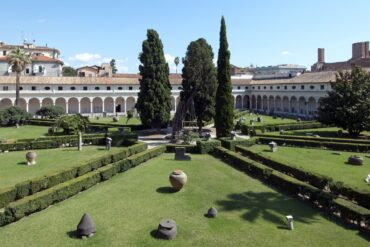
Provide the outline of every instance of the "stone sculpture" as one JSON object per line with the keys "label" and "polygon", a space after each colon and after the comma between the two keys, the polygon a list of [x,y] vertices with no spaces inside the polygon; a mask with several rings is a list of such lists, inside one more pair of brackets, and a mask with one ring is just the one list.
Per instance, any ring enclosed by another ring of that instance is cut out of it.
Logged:
{"label": "stone sculpture", "polygon": [[186,155],[185,152],[185,147],[175,147],[175,160],[191,160],[191,159],[190,155]]}
{"label": "stone sculpture", "polygon": [[27,165],[32,165],[36,164],[36,162],[37,154],[35,152],[31,151],[29,152],[27,152],[26,155]]}
{"label": "stone sculpture", "polygon": [[80,237],[91,237],[95,234],[96,230],[96,228],[95,224],[87,213],[85,213],[77,226],[77,236]]}
{"label": "stone sculpture", "polygon": [[187,181],[187,175],[181,170],[175,170],[170,174],[169,179],[172,186],[175,190],[180,191],[186,183]]}
{"label": "stone sculpture", "polygon": [[176,223],[174,220],[170,219],[163,219],[165,220],[161,220],[158,226],[158,233],[159,237],[165,239],[170,240],[175,238],[177,234],[177,228]]}

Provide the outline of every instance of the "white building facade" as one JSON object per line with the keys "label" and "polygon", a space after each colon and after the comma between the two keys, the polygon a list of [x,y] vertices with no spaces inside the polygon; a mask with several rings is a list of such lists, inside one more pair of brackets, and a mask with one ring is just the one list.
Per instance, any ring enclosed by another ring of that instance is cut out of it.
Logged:
{"label": "white building facade", "polygon": [[[63,107],[68,114],[80,113],[84,115],[100,115],[104,113],[123,115],[129,110],[134,109],[137,101],[139,89],[139,75],[133,74],[124,77],[55,77],[27,76],[21,78],[20,107],[33,114],[43,106],[56,105]],[[235,109],[248,109],[265,113],[288,115],[311,118],[315,116],[320,98],[325,96],[330,89],[330,82],[335,80],[335,72],[329,71],[328,72],[304,73],[293,78],[264,80],[240,79],[232,78],[234,105]],[[0,76],[0,109],[15,105],[15,76]],[[170,80],[172,87],[171,103],[172,107],[172,114],[176,112],[176,107],[180,99],[181,83],[181,76],[170,75]]]}

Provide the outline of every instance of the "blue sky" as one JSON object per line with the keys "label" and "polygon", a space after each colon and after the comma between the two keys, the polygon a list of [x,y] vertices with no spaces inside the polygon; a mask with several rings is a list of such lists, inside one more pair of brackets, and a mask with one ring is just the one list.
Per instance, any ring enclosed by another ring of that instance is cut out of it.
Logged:
{"label": "blue sky", "polygon": [[217,58],[220,22],[221,15],[225,15],[232,64],[239,66],[247,66],[251,64],[262,66],[290,63],[303,65],[309,67],[317,60],[317,47],[325,48],[326,61],[330,62],[348,60],[351,55],[351,43],[370,40],[369,21],[370,0],[312,0],[308,1],[292,0],[262,0],[258,1],[236,0],[189,0],[185,1],[167,0],[108,1],[56,0],[41,0],[27,1],[2,1],[0,40],[10,44],[21,43],[23,37],[29,40],[36,40],[36,44],[58,48],[62,54],[61,59],[68,65],[77,66],[96,64],[115,58],[118,62],[119,71],[123,73],[137,73],[139,62],[137,58],[148,27],[158,31],[164,45],[164,50],[172,71],[174,71],[173,56],[183,57],[190,42],[201,37],[205,38],[212,46]]}

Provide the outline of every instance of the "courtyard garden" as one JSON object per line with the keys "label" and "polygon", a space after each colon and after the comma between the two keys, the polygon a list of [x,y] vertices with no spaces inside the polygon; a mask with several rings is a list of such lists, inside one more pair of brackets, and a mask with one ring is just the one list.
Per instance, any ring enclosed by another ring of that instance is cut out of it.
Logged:
{"label": "courtyard garden", "polygon": [[0,143],[3,142],[13,142],[17,140],[18,139],[26,139],[37,138],[48,135],[48,127],[44,126],[28,125],[22,125],[18,127],[20,128],[13,127],[15,126],[9,127],[1,127],[0,130]]}
{"label": "courtyard garden", "polygon": [[[7,246],[25,246],[103,246],[109,244],[109,246],[242,246],[316,246],[368,246],[366,236],[327,219],[322,213],[303,202],[284,194],[230,167],[221,161],[209,155],[192,155],[192,161],[175,161],[173,153],[162,155],[96,186],[65,201],[22,219],[16,223],[0,227],[0,246]],[[83,241],[75,236],[76,225],[84,212],[88,212],[96,225],[96,236]],[[159,221],[164,218],[172,218],[177,222],[178,236],[170,242],[154,237]],[[180,192],[172,193],[168,179],[169,173],[176,169],[182,169],[188,176],[188,182]],[[294,216],[295,231],[287,230],[285,216],[290,214]],[[203,217],[210,206],[218,208],[218,216],[213,219]]]}
{"label": "courtyard garden", "polygon": [[94,117],[90,117],[89,119],[91,123],[115,124],[128,125],[140,125],[141,123],[140,118],[136,117],[133,117],[129,119],[127,119],[127,116],[118,116],[117,121],[115,121],[114,122],[113,117],[100,117],[98,118]]}

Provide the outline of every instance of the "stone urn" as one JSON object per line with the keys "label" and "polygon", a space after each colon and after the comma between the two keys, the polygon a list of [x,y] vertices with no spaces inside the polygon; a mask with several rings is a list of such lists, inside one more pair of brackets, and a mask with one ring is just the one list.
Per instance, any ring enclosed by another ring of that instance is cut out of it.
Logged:
{"label": "stone urn", "polygon": [[174,220],[170,219],[165,219],[161,220],[158,226],[158,236],[161,238],[169,240],[175,238],[177,234],[177,228],[176,223]]}
{"label": "stone urn", "polygon": [[364,160],[363,159],[361,156],[353,155],[348,158],[348,163],[352,165],[363,165]]}
{"label": "stone urn", "polygon": [[119,121],[119,117],[115,116],[113,118],[113,122],[118,122]]}
{"label": "stone urn", "polygon": [[35,152],[31,151],[29,152],[27,152],[26,155],[27,165],[32,165],[36,164],[36,162],[37,154]]}
{"label": "stone urn", "polygon": [[187,181],[187,175],[181,170],[175,170],[170,174],[169,179],[172,186],[175,190],[180,191],[186,183]]}

